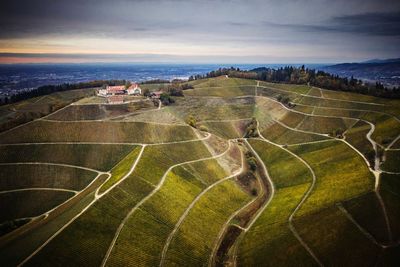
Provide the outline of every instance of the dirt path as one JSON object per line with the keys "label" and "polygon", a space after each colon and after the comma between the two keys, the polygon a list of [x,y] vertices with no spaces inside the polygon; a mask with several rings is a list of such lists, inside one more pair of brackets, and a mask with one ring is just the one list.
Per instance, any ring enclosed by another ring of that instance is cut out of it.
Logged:
{"label": "dirt path", "polygon": [[241,155],[241,168],[233,174],[218,181],[212,184],[206,188],[198,195],[196,197],[190,204],[181,216],[175,226],[173,230],[168,237],[166,242],[163,248],[160,262],[159,266],[164,266],[166,253],[172,240],[180,226],[196,203],[198,202],[200,198],[210,190],[221,183],[233,178],[242,173],[244,166],[244,158],[242,152]]}
{"label": "dirt path", "polygon": [[206,140],[211,137],[211,133],[207,133],[204,137],[196,139],[192,139],[180,141],[163,142],[155,143],[140,143],[118,142],[34,142],[20,143],[0,144],[0,146],[10,146],[31,145],[57,145],[61,144],[72,145],[78,144],[97,145],[134,145],[139,146],[144,145],[151,146],[164,145],[175,144],[193,142]]}
{"label": "dirt path", "polygon": [[165,172],[160,181],[157,185],[151,192],[150,194],[149,194],[136,204],[129,212],[123,220],[119,226],[116,232],[107,252],[102,262],[101,266],[105,266],[106,263],[119,236],[119,235],[128,219],[132,216],[137,209],[141,206],[156,193],[160,190],[164,183],[170,171],[174,168],[183,165],[197,162],[212,159],[216,159],[223,156],[224,155],[229,151],[231,144],[229,141],[229,145],[227,149],[222,153],[218,155],[203,158],[184,162],[173,165]]}
{"label": "dirt path", "polygon": [[146,147],[146,145],[142,145],[141,149],[133,164],[127,174],[126,174],[109,188],[103,192],[101,193],[99,193],[99,191],[101,187],[95,192],[95,198],[98,199],[109,192],[121,183],[132,174],[140,160]]}
{"label": "dirt path", "polygon": [[282,146],[270,141],[263,137],[259,131],[259,124],[257,120],[257,130],[261,139],[268,143],[269,143],[280,148],[284,150],[296,158],[300,161],[307,167],[310,172],[312,176],[312,181],[310,186],[299,203],[289,217],[289,227],[291,231],[296,238],[300,243],[307,251],[313,258],[319,266],[323,266],[323,264],[322,263],[311,249],[300,236],[293,224],[293,219],[295,215],[297,212],[308,198],[313,190],[317,179],[314,171],[311,167],[306,161],[296,154]]}
{"label": "dirt path", "polygon": [[348,100],[331,98],[314,96],[300,93],[292,91],[285,90],[277,88],[271,87],[261,86],[259,86],[257,87],[264,88],[272,90],[275,90],[283,92],[290,93],[302,96],[320,99],[331,100],[335,101],[352,103],[365,104],[379,106],[386,106],[385,104],[370,102],[357,101],[353,100]]}
{"label": "dirt path", "polygon": [[[232,225],[238,228],[243,232],[247,232],[266,208],[269,204],[273,197],[275,190],[267,169],[264,163],[256,152],[246,139],[244,139],[249,149],[256,157],[262,168],[263,174],[266,179],[268,184],[263,186],[258,178],[257,180],[262,191],[259,195],[263,198],[264,194],[267,198],[264,204],[256,211],[256,215],[252,218],[250,223],[245,227],[234,224]],[[217,239],[214,245],[209,261],[208,266],[210,267],[214,265],[217,258],[218,249],[223,240],[224,235],[233,219],[244,210],[255,202],[259,200],[259,197],[252,200],[232,214],[222,227],[220,231]],[[231,246],[234,251],[233,256],[234,262],[236,265],[236,254],[238,245],[240,241],[240,233],[238,234],[235,241],[231,241],[232,245]],[[266,191],[265,187],[270,188],[270,194]]]}

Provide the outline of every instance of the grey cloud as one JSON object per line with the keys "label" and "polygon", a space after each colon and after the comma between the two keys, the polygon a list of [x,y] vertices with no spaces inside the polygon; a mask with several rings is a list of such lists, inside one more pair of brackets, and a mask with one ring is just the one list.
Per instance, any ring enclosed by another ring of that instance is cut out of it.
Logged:
{"label": "grey cloud", "polygon": [[267,25],[290,29],[303,32],[318,33],[344,33],[359,34],[375,36],[400,36],[400,12],[393,12],[389,13],[371,13],[352,15],[340,16],[334,17],[320,25],[300,24],[283,24],[266,22]]}

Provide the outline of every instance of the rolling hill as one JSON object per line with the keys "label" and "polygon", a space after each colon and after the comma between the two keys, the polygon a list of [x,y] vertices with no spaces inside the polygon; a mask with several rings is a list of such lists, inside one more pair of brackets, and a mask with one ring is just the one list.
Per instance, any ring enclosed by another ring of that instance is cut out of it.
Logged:
{"label": "rolling hill", "polygon": [[[175,103],[161,108],[152,107],[145,98],[134,104],[108,104],[93,96],[93,92],[71,91],[3,106],[0,115],[0,123],[6,124],[0,134],[0,235],[0,266],[398,266],[400,262],[400,107],[400,100],[387,99],[302,85],[278,84],[221,76],[213,78],[190,81],[193,89],[184,90],[184,97],[175,97]],[[41,100],[46,108],[55,101],[62,101],[61,109],[39,112]],[[26,120],[16,119],[21,113],[32,114]],[[290,103],[283,103],[282,97],[288,97]],[[191,127],[187,122],[189,117],[193,119]]]}

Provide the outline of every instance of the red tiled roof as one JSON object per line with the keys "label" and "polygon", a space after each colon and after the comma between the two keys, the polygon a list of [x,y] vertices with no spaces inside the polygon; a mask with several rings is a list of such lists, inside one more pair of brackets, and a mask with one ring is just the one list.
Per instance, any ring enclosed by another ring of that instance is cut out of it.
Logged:
{"label": "red tiled roof", "polygon": [[130,89],[135,89],[139,87],[139,85],[135,83],[134,84],[133,82],[129,88]]}

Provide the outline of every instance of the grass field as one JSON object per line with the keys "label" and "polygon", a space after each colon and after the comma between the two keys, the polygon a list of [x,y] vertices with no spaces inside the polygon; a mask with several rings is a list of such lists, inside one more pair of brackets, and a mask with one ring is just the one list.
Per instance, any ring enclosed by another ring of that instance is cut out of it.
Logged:
{"label": "grass field", "polygon": [[94,89],[82,89],[80,90],[75,90],[55,93],[22,101],[0,107],[0,132],[10,129],[19,125],[47,115],[67,105],[80,99],[94,94]]}
{"label": "grass field", "polygon": [[250,200],[249,196],[239,189],[235,182],[229,180],[221,183],[211,189],[205,194],[200,199],[191,210],[179,228],[172,240],[166,254],[165,263],[166,266],[200,266],[207,263],[210,257],[219,233],[224,224],[228,219],[230,215]]}
{"label": "grass field", "polygon": [[374,179],[363,159],[359,155],[343,142],[337,141],[332,142],[327,142],[295,146],[288,147],[289,149],[304,159],[313,169],[317,178],[316,184],[314,189],[310,196],[299,211],[297,216],[303,216],[307,214],[333,205],[337,202],[346,200],[366,193],[374,189]]}
{"label": "grass field", "polygon": [[372,127],[368,124],[362,121],[358,121],[356,124],[345,133],[345,139],[353,146],[365,156],[370,163],[371,166],[374,166],[375,154],[375,150],[374,152],[373,146],[366,137],[371,128]]}
{"label": "grass field", "polygon": [[12,164],[8,165],[2,165],[0,175],[0,191],[12,190],[26,188],[56,188],[76,190],[81,190],[85,187],[96,177],[96,173],[86,170],[62,166],[48,165],[15,165]]}
{"label": "grass field", "polygon": [[1,143],[42,142],[97,142],[101,143],[105,142],[116,143],[122,142],[133,143],[155,143],[187,140],[196,139],[195,135],[191,128],[187,126],[163,125],[159,125],[150,123],[136,122],[64,122],[38,121],[1,135]]}
{"label": "grass field", "polygon": [[149,109],[155,109],[154,104],[150,101],[142,101],[140,102],[134,102],[126,104],[114,105],[71,105],[64,109],[49,116],[47,119],[52,120],[66,121],[89,120],[98,120],[105,119],[128,114],[137,111]]}
{"label": "grass field", "polygon": [[319,135],[313,134],[300,132],[289,129],[285,127],[278,123],[274,123],[269,127],[264,129],[261,133],[265,138],[274,142],[282,145],[289,144],[295,144],[315,141],[326,140],[329,138]]}
{"label": "grass field", "polygon": [[340,129],[345,130],[352,126],[356,121],[351,119],[333,118],[324,117],[310,116],[306,116],[299,126],[298,124],[298,129],[306,131],[309,131],[324,134],[332,134],[335,130]]}
{"label": "grass field", "polygon": [[375,125],[375,130],[372,135],[372,138],[378,143],[384,146],[386,146],[390,143],[396,138],[400,135],[400,122],[396,119],[391,116],[377,113],[370,112],[361,117],[363,119],[369,121]]}
{"label": "grass field", "polygon": [[6,163],[29,162],[54,163],[81,166],[103,171],[107,171],[113,167],[117,163],[131,151],[134,146],[128,145],[85,144],[84,144],[46,144],[42,145],[6,145],[0,146],[0,162]]}
{"label": "grass field", "polygon": [[255,93],[255,86],[247,86],[242,85],[244,86],[230,87],[214,87],[200,88],[185,90],[184,92],[185,96],[198,96],[219,97],[234,97],[241,96],[254,95]]}
{"label": "grass field", "polygon": [[111,169],[111,177],[107,182],[103,184],[98,193],[102,193],[111,187],[116,183],[122,179],[129,171],[130,170],[137,159],[141,150],[141,146],[135,146],[130,153]]}
{"label": "grass field", "polygon": [[[0,134],[0,209],[0,233],[8,233],[0,237],[0,266],[17,266],[47,241],[23,266],[101,266],[107,254],[106,266],[161,266],[184,266],[236,266],[318,266],[318,260],[325,266],[397,266],[399,262],[400,216],[400,186],[399,151],[388,149],[384,154],[380,179],[376,179],[361,154],[373,165],[375,153],[366,136],[372,129],[368,121],[376,126],[371,138],[386,148],[400,135],[400,101],[327,90],[303,85],[267,83],[244,79],[222,77],[188,81],[195,89],[184,90],[185,97],[174,97],[175,103],[157,108],[149,101],[118,105],[105,105],[104,100],[92,95],[93,90],[60,93],[27,100],[0,108],[0,125],[19,113],[27,120],[48,114],[74,101],[79,101],[47,117]],[[244,140],[243,136],[251,119],[256,119],[262,136]],[[12,220],[43,214],[58,205],[58,209],[22,225],[13,225]],[[287,95],[295,105],[284,106],[275,99]],[[261,161],[265,165],[274,190],[265,183]],[[141,87],[155,91],[169,84],[146,84]],[[327,136],[340,129],[345,131],[344,140]],[[197,130],[187,124],[189,116],[194,116]],[[400,148],[399,140],[390,148]],[[245,172],[236,177],[232,177],[240,170]],[[250,145],[257,154],[249,153]],[[62,231],[49,240],[62,227]],[[385,151],[378,145],[379,153]]]}
{"label": "grass field", "polygon": [[149,266],[153,266],[159,263],[164,244],[181,216],[195,198],[206,186],[205,182],[221,179],[228,175],[218,164],[216,160],[207,160],[207,162],[200,161],[175,168],[169,173],[164,184],[159,191],[150,198],[140,209],[129,218],[118,239],[110,258],[108,262],[111,265],[132,265],[136,264]]}
{"label": "grass field", "polygon": [[[238,248],[238,262],[240,266],[289,266],[293,265],[302,266],[314,266],[316,263],[291,232],[288,225],[290,216],[308,189],[310,185],[312,177],[308,168],[298,159],[286,151],[278,147],[263,141],[255,140],[249,140],[250,144],[259,155],[266,166],[269,174],[276,190],[272,200],[248,232],[244,233]],[[286,253],[279,253],[284,250]]]}
{"label": "grass field", "polygon": [[188,83],[194,86],[194,88],[214,87],[233,86],[251,85],[255,86],[257,81],[244,79],[234,78],[227,78],[223,76],[220,77],[207,79],[198,80],[190,82]]}
{"label": "grass field", "polygon": [[[209,152],[204,146],[201,141],[186,143],[146,147],[143,155],[134,172],[93,205],[86,212],[70,225],[58,236],[54,239],[36,256],[32,260],[29,264],[60,264],[61,255],[63,255],[62,262],[74,265],[100,265],[105,255],[117,229],[125,217],[136,204],[153,190],[169,167],[174,164],[210,156]],[[68,255],[64,255],[66,250],[69,251]]]}

